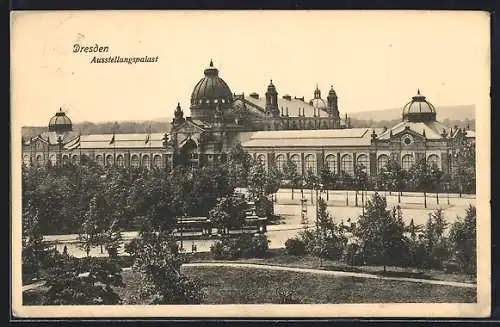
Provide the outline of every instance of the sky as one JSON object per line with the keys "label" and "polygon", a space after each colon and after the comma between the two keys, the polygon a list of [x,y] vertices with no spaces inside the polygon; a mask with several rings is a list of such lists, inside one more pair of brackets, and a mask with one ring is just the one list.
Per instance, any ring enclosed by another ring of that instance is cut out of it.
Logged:
{"label": "sky", "polygon": [[[419,89],[436,107],[447,105],[476,105],[476,109],[489,108],[490,55],[489,44],[489,16],[483,12],[366,11],[225,11],[63,12],[20,12],[11,14],[11,46],[12,116],[17,124],[43,126],[62,107],[74,122],[99,121],[147,120],[172,116],[178,101],[189,117],[189,100],[193,87],[203,76],[203,72],[212,58],[221,76],[235,93],[264,93],[271,78],[279,94],[311,98],[317,83],[325,99],[331,84],[336,89],[340,113],[403,107]],[[73,53],[74,44],[85,46],[108,46],[110,51],[96,56],[141,56],[158,57],[158,62],[133,64],[117,63],[90,63],[95,53]]]}

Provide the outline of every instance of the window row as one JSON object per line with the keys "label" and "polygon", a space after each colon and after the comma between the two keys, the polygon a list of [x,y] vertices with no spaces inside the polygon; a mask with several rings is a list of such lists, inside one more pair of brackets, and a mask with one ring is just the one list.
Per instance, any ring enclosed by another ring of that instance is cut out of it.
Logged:
{"label": "window row", "polygon": [[[142,159],[138,154],[132,154],[130,157],[130,166],[134,167],[138,167],[142,166],[147,168],[151,166],[150,155],[142,155]],[[96,155],[95,159],[98,164],[102,166],[111,166],[115,164],[115,156],[110,154],[105,156],[101,155]],[[162,157],[159,155],[154,155],[153,158],[152,166],[157,167],[162,167]],[[119,167],[125,167],[125,157],[122,155],[116,155],[116,165]]]}
{"label": "window row", "polygon": [[[130,165],[134,167],[138,167],[142,165],[144,167],[150,167],[150,155],[143,155],[141,159],[138,154],[133,154],[130,158]],[[96,155],[95,159],[98,164],[102,166],[111,166],[115,164],[115,156],[110,154],[106,155]],[[62,155],[62,159],[63,163],[67,163],[71,161],[71,163],[76,164],[79,162],[79,155],[73,155],[71,156],[66,154]],[[153,166],[158,167],[162,167],[162,157],[159,155],[153,155]],[[125,167],[125,157],[122,155],[116,155],[116,165],[120,167]],[[34,163],[38,165],[42,165],[45,161],[45,157],[42,155],[37,155],[34,159]],[[48,157],[53,166],[57,164],[57,158],[55,154],[52,154]],[[31,161],[29,154],[23,157],[23,161],[25,165],[30,165]]]}
{"label": "window row", "polygon": [[[401,161],[401,168],[405,170],[409,170],[415,163],[415,159],[413,155],[411,154],[406,154],[402,156]],[[427,164],[432,167],[433,166],[440,168],[440,163],[439,156],[435,154],[434,154],[427,156]],[[389,160],[389,156],[384,154],[378,157],[377,162],[377,166],[379,171],[384,167],[386,166]]]}

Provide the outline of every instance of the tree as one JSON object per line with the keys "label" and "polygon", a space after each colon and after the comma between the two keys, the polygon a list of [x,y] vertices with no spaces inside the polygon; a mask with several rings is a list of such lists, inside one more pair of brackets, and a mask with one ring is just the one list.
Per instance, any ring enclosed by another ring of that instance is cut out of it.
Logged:
{"label": "tree", "polygon": [[268,177],[264,168],[263,165],[255,161],[250,168],[248,175],[248,190],[250,194],[250,197],[254,200],[258,199],[266,193],[266,188],[268,180]]}
{"label": "tree", "polygon": [[40,276],[40,265],[46,254],[46,247],[43,240],[43,236],[41,232],[38,213],[36,209],[29,200],[27,205],[23,211],[23,247],[22,251],[23,263],[23,271],[30,276],[34,276],[38,279]]}
{"label": "tree", "polygon": [[466,213],[465,217],[458,217],[457,221],[455,221],[451,228],[449,237],[454,256],[463,272],[473,275],[476,274],[477,265],[476,248],[476,232],[477,228],[476,221],[476,207],[471,205],[466,209]]}
{"label": "tree", "polygon": [[79,235],[80,247],[84,249],[87,255],[89,257],[91,248],[96,245],[100,244],[100,234],[99,225],[102,218],[102,213],[100,205],[99,207],[98,195],[96,195],[90,200],[89,207],[85,215]]}
{"label": "tree", "polygon": [[289,158],[288,158],[286,162],[284,164],[282,170],[283,168],[283,173],[284,179],[289,181],[292,188],[292,199],[293,201],[294,193],[294,189],[298,186],[301,181],[301,177],[298,172],[298,168],[294,162]]}
{"label": "tree", "polygon": [[122,236],[120,228],[118,219],[116,217],[104,232],[104,240],[105,248],[110,258],[118,258],[118,251],[122,243]]}
{"label": "tree", "polygon": [[181,265],[186,262],[188,257],[179,252],[177,243],[171,234],[160,229],[151,229],[140,233],[140,237],[134,240],[126,246],[126,251],[133,257],[134,261],[132,269],[136,272],[140,273],[142,277],[141,284],[141,296],[145,298],[150,297],[152,304],[198,304],[202,301],[203,293],[200,284],[196,281],[188,278],[181,274]]}
{"label": "tree", "polygon": [[360,216],[358,221],[354,230],[354,235],[359,238],[364,259],[368,263],[379,264],[383,264],[385,272],[387,264],[398,264],[402,261],[401,254],[406,252],[405,245],[404,228],[398,218],[394,213],[386,209],[387,202],[385,197],[381,197],[376,191],[371,200],[367,201],[366,209],[364,214]]}
{"label": "tree", "polygon": [[115,262],[108,260],[97,260],[91,257],[80,260],[67,255],[55,254],[46,279],[46,285],[48,289],[45,295],[45,304],[54,305],[111,305],[120,304],[121,300],[117,293],[114,291],[113,287],[121,287],[125,286],[122,279],[120,266]]}
{"label": "tree", "polygon": [[252,158],[248,152],[244,150],[244,149],[239,141],[235,146],[232,147],[229,153],[230,165],[232,172],[234,173],[235,183],[241,187],[246,186],[247,179],[247,175],[252,164],[251,165]]}
{"label": "tree", "polygon": [[359,190],[363,190],[366,188],[368,181],[368,176],[366,172],[367,167],[363,167],[365,166],[361,164],[359,164],[354,167],[354,175],[355,197],[355,202],[356,208],[358,205],[358,192]]}
{"label": "tree", "polygon": [[436,194],[436,203],[439,204],[439,192],[440,194],[442,184],[445,179],[444,173],[442,172],[436,164],[433,164],[430,168],[429,179],[430,177],[430,184],[432,188],[432,189]]}
{"label": "tree", "polygon": [[225,197],[222,197],[217,203],[214,208],[210,210],[209,215],[210,220],[219,230],[223,230],[226,235],[231,228],[241,228],[245,221],[246,216],[247,204],[245,200],[239,197],[235,196],[229,196]]}
{"label": "tree", "polygon": [[277,168],[273,166],[268,169],[267,174],[265,192],[266,195],[270,194],[274,194],[278,191],[281,184],[281,181],[283,177],[283,173]]}
{"label": "tree", "polygon": [[445,260],[449,258],[448,242],[444,234],[448,224],[444,216],[444,212],[442,209],[438,209],[429,216],[424,232],[424,242],[426,250],[426,265],[430,267],[441,268]]}
{"label": "tree", "polygon": [[462,129],[458,129],[456,134],[452,141],[451,153],[452,171],[452,177],[461,195],[465,189],[465,191],[475,192],[476,174],[476,154],[475,141],[472,139],[467,137],[466,131]]}
{"label": "tree", "polygon": [[431,184],[431,172],[429,167],[427,164],[425,159],[421,159],[415,164],[411,168],[408,175],[408,178],[415,190],[423,192],[424,196],[424,207],[427,208],[427,199],[426,194]]}
{"label": "tree", "polygon": [[381,179],[385,179],[384,183],[389,191],[398,191],[398,203],[400,203],[401,199],[402,190],[406,187],[407,181],[407,172],[401,168],[399,162],[390,158],[386,166],[382,169],[382,173],[378,175],[379,180]]}

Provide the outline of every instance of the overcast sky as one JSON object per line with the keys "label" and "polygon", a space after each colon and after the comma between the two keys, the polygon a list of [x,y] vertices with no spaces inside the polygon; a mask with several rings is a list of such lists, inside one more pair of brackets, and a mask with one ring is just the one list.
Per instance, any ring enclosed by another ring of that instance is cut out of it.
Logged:
{"label": "overcast sky", "polygon": [[[349,11],[243,12],[93,12],[19,13],[12,18],[12,100],[13,118],[21,125],[46,125],[51,117],[61,106],[74,122],[143,120],[172,116],[178,101],[188,116],[190,94],[211,59],[233,92],[264,93],[271,78],[281,96],[286,93],[311,98],[317,82],[325,99],[331,84],[338,93],[340,113],[402,107],[420,89],[435,106],[473,104],[479,109],[489,105],[489,20],[487,14],[478,12],[353,12]],[[110,51],[99,56],[140,56],[159,57],[158,63],[117,64],[90,64],[94,54],[72,53],[74,44],[108,46]]]}

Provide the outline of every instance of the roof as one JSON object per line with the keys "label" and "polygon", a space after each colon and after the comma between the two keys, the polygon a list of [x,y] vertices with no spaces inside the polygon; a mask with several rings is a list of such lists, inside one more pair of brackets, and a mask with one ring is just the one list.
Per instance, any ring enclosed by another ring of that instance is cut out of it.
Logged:
{"label": "roof", "polygon": [[343,146],[347,147],[354,146],[369,146],[371,143],[371,135],[373,130],[377,133],[381,132],[383,128],[353,128],[351,129],[308,130],[274,131],[263,131],[254,133],[248,141],[242,144],[245,148],[262,147],[307,147],[330,146]]}
{"label": "roof", "polygon": [[409,129],[421,135],[425,132],[426,139],[432,140],[433,139],[440,139],[443,137],[441,136],[443,129],[449,133],[449,127],[443,124],[438,121],[434,121],[416,122],[403,121],[388,129],[383,133],[378,136],[377,140],[389,140],[392,130],[392,134],[397,134],[409,127]]}
{"label": "roof", "polygon": [[78,144],[72,144],[67,146],[73,146],[74,148],[91,149],[104,149],[137,148],[147,148],[151,147],[156,148],[163,147],[163,143],[164,133],[137,133],[133,134],[114,134],[114,143],[111,143],[113,138],[113,134],[104,134],[82,135],[80,136]]}
{"label": "roof", "polygon": [[[291,117],[299,117],[299,109],[304,111],[304,115],[307,117],[313,117],[315,110],[313,106],[306,102],[301,99],[290,98],[292,99],[290,100],[282,98],[278,98],[278,108],[286,115],[288,107],[288,115]],[[249,96],[245,96],[244,99],[246,102],[258,107],[261,111],[265,112],[266,100],[265,98],[261,97],[259,99]],[[327,118],[328,114],[325,110],[321,110],[320,114]]]}
{"label": "roof", "polygon": [[74,131],[64,132],[66,133],[59,134],[54,131],[45,131],[47,132],[43,132],[36,136],[26,141],[25,144],[28,145],[37,139],[43,140],[41,141],[45,142],[49,141],[48,142],[53,145],[58,144],[58,138],[60,134],[62,137],[62,143],[65,144],[70,141],[76,139],[78,136],[78,132]]}

